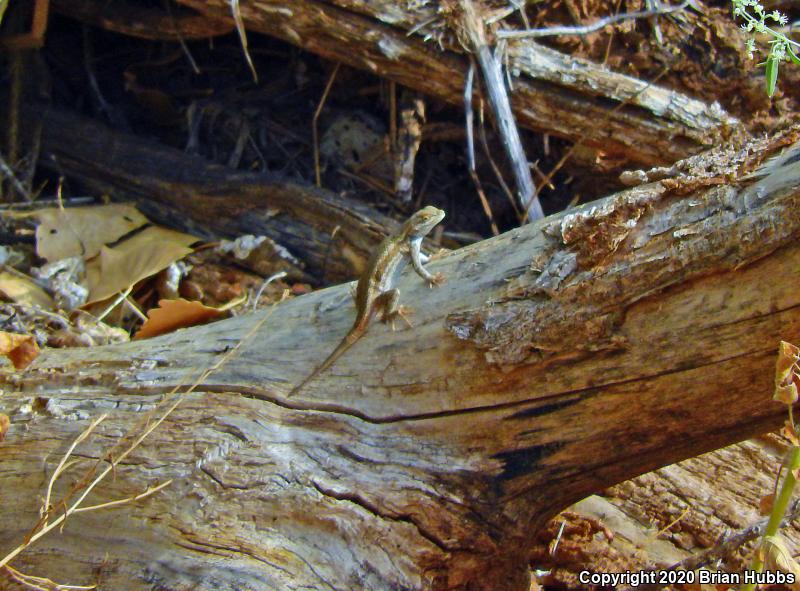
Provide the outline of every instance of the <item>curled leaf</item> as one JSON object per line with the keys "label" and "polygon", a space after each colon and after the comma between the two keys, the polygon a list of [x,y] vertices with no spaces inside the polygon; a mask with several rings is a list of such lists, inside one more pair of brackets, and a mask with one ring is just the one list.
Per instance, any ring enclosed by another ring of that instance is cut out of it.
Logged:
{"label": "curled leaf", "polygon": [[148,311],[148,319],[136,334],[133,339],[149,338],[170,332],[178,329],[205,323],[221,316],[225,313],[217,308],[208,307],[198,301],[189,301],[182,299],[174,300],[159,300],[159,307]]}
{"label": "curled leaf", "polygon": [[39,354],[39,349],[35,341],[31,335],[25,335],[0,331],[0,354],[5,355],[12,363],[16,369],[23,369],[29,365]]}
{"label": "curled leaf", "polygon": [[88,300],[91,303],[103,300],[127,289],[139,281],[156,274],[193,251],[188,247],[199,239],[194,236],[159,227],[150,227],[114,247],[103,246],[98,256],[87,262],[86,269],[87,282],[90,292]]}
{"label": "curled leaf", "polygon": [[788,421],[786,421],[781,431],[781,435],[788,439],[793,446],[800,447],[800,437],[795,429],[793,424]]}
{"label": "curled leaf", "polygon": [[776,386],[773,397],[774,401],[790,405],[795,403],[798,399],[798,390],[796,384],[793,382],[783,386]]}
{"label": "curled leaf", "polygon": [[763,543],[765,562],[765,567],[769,570],[777,570],[786,573],[793,573],[796,580],[800,580],[800,567],[793,557],[792,553],[781,536],[777,535],[764,537]]}
{"label": "curled leaf", "polygon": [[773,400],[786,404],[792,404],[798,400],[797,375],[798,359],[800,359],[800,349],[794,345],[785,341],[781,341],[777,360],[776,359],[775,390],[773,396]]}

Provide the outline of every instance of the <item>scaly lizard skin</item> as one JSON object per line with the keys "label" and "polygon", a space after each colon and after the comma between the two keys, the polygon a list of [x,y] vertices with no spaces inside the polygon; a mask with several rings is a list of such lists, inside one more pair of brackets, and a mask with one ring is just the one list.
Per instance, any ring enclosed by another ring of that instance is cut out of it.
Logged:
{"label": "scaly lizard skin", "polygon": [[327,369],[364,334],[374,314],[380,311],[382,323],[390,322],[404,313],[403,307],[398,306],[399,290],[393,286],[409,257],[415,272],[432,285],[439,285],[445,280],[440,274],[432,275],[422,266],[429,258],[421,252],[422,239],[445,217],[444,211],[432,206],[427,206],[413,215],[410,219],[406,221],[398,233],[385,239],[371,258],[357,285],[355,300],[357,314],[351,329],[318,368],[290,391],[289,396],[293,396],[310,382]]}

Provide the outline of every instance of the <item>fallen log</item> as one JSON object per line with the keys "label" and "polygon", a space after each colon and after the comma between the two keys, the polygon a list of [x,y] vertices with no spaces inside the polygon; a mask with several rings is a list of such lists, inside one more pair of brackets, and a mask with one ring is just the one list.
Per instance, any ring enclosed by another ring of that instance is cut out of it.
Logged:
{"label": "fallen log", "polygon": [[26,112],[26,117],[42,119],[42,165],[77,180],[95,192],[138,201],[141,207],[161,222],[201,234],[230,237],[246,234],[266,235],[307,263],[309,272],[314,276],[328,281],[349,279],[362,269],[374,247],[398,225],[366,204],[316,187],[277,179],[269,174],[235,171],[155,142],[112,129],[94,120],[60,109],[33,107]]}
{"label": "fallen log", "polygon": [[0,490],[13,491],[0,514],[0,557],[22,540],[35,522],[43,485],[72,440],[103,410],[112,414],[76,451],[80,458],[99,458],[175,386],[192,382],[241,341],[241,352],[206,378],[96,492],[91,504],[128,496],[171,478],[172,485],[111,515],[96,511],[70,517],[62,533],[44,537],[14,561],[15,568],[77,584],[99,579],[108,588],[393,589],[526,590],[530,536],[553,513],[594,491],[652,469],[772,429],[783,422],[786,408],[770,402],[777,339],[800,329],[800,294],[797,289],[800,194],[797,182],[765,192],[741,189],[738,180],[769,153],[800,138],[797,128],[776,139],[727,146],[678,164],[672,177],[635,188],[449,254],[427,265],[449,281],[433,291],[408,272],[400,279],[401,301],[414,307],[413,327],[393,332],[378,323],[331,368],[292,399],[285,395],[332,349],[347,330],[353,314],[346,285],[319,291],[261,313],[119,346],[45,352],[25,374],[0,374],[0,410],[13,420],[1,450]]}
{"label": "fallen log", "polygon": [[55,11],[89,24],[125,35],[154,40],[179,40],[204,39],[229,33],[235,28],[231,21],[220,22],[186,10],[167,11],[154,9],[149,6],[136,5],[125,2],[107,3],[101,6],[91,0],[49,0]]}
{"label": "fallen log", "polygon": [[[511,98],[518,124],[560,136],[593,148],[609,159],[652,165],[670,163],[710,147],[741,126],[717,104],[709,105],[672,90],[610,71],[587,60],[570,57],[528,39],[508,40],[507,65],[514,74]],[[268,0],[237,3],[247,29],[277,37],[315,54],[359,68],[454,104],[462,104],[468,60],[455,42],[442,51],[436,43],[422,40],[428,26],[442,20],[434,4],[412,3],[413,8],[402,8],[397,2],[354,0]],[[89,0],[57,0],[54,10],[102,26],[108,6],[97,0],[92,15]],[[225,0],[177,0],[218,22],[232,22],[231,4]],[[119,30],[122,25],[108,26]]]}

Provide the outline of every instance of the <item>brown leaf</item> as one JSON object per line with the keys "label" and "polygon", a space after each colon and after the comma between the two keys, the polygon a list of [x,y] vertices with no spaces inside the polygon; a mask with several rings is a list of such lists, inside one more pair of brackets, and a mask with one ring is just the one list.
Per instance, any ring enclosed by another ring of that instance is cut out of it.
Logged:
{"label": "brown leaf", "polygon": [[6,414],[0,413],[0,442],[2,442],[7,432],[10,425],[10,419]]}
{"label": "brown leaf", "polygon": [[32,306],[51,311],[55,309],[55,305],[53,299],[37,284],[32,279],[21,273],[13,273],[5,270],[0,273],[0,293],[6,298],[11,301]]}
{"label": "brown leaf", "polygon": [[780,341],[778,357],[776,361],[775,384],[775,390],[773,396],[773,400],[786,404],[792,404],[798,400],[797,376],[796,375],[798,359],[800,359],[800,348],[785,341]]}
{"label": "brown leaf", "polygon": [[778,570],[784,573],[790,573],[794,575],[795,582],[788,587],[794,591],[800,587],[800,567],[793,557],[783,538],[779,535],[773,536],[766,536],[763,541],[763,546],[765,550],[765,568],[769,570]]}
{"label": "brown leaf", "polygon": [[775,498],[773,494],[769,494],[762,497],[759,501],[759,514],[762,516],[770,515],[771,514]]}
{"label": "brown leaf", "polygon": [[36,231],[37,255],[51,262],[72,256],[81,256],[88,259],[98,254],[102,246],[114,242],[126,234],[146,224],[148,220],[131,205],[121,204],[111,204],[99,206],[67,208],[67,209],[54,208],[42,209],[30,213],[40,221]]}
{"label": "brown leaf", "polygon": [[159,300],[159,308],[151,309],[148,313],[148,319],[135,335],[133,339],[141,339],[148,338],[171,332],[177,329],[202,324],[224,315],[224,312],[216,308],[209,307],[197,301],[189,301],[182,299],[174,300]]}
{"label": "brown leaf", "polygon": [[794,345],[785,341],[780,341],[779,348],[778,359],[776,365],[776,379],[783,379],[788,371],[792,369],[800,357],[800,349]]}
{"label": "brown leaf", "polygon": [[781,434],[785,437],[790,441],[792,445],[796,446],[800,446],[800,438],[793,425],[787,420],[781,430]]}
{"label": "brown leaf", "polygon": [[193,251],[188,246],[199,240],[194,236],[159,227],[149,227],[129,239],[114,247],[102,247],[100,255],[86,263],[86,279],[90,292],[87,304],[103,300],[127,289],[139,281],[155,274]]}
{"label": "brown leaf", "polygon": [[0,331],[0,354],[4,355],[12,362],[16,369],[23,369],[29,365],[39,354],[39,350],[35,341],[31,335],[25,335]]}
{"label": "brown leaf", "polygon": [[786,385],[776,385],[773,395],[773,399],[774,401],[789,405],[794,404],[798,399],[798,390],[795,383],[791,382]]}

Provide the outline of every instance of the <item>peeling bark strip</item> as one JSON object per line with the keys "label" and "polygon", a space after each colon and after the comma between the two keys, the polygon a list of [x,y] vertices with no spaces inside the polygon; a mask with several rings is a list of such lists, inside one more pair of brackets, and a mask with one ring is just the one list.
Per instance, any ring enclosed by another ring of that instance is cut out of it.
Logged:
{"label": "peeling bark strip", "polygon": [[[506,296],[493,302],[492,306],[452,314],[447,321],[449,331],[488,350],[487,359],[497,364],[518,364],[555,355],[577,355],[581,352],[624,349],[630,346],[620,328],[626,309],[635,302],[708,273],[733,270],[762,257],[794,238],[800,215],[795,210],[779,215],[759,203],[752,190],[741,191],[724,183],[726,178],[734,178],[750,158],[751,151],[768,149],[768,140],[762,140],[742,149],[729,145],[684,161],[672,171],[678,176],[624,191],[592,207],[565,214],[545,225],[542,233],[550,239],[540,255],[541,266],[534,262],[526,277],[514,277]],[[681,187],[694,190],[693,198],[660,204],[663,198]],[[776,142],[780,145],[791,144],[799,135],[791,131]],[[716,219],[713,234],[707,220]]]}
{"label": "peeling bark strip", "polygon": [[[786,410],[769,402],[777,340],[800,330],[800,189],[797,185],[761,195],[742,190],[741,178],[769,153],[800,138],[799,127],[772,142],[757,141],[704,154],[675,166],[676,176],[628,191],[463,249],[427,264],[430,272],[444,272],[449,282],[433,291],[406,274],[400,280],[401,302],[415,309],[413,330],[373,326],[340,361],[293,400],[285,396],[332,348],[351,325],[353,312],[347,285],[320,291],[280,304],[238,356],[202,384],[107,483],[97,489],[92,504],[123,497],[174,477],[174,483],[158,495],[109,513],[92,512],[71,517],[63,533],[42,539],[14,565],[19,569],[77,584],[100,583],[113,589],[321,589],[526,590],[529,539],[548,516],[589,493],[654,468],[779,426]],[[0,410],[13,421],[0,450],[0,490],[8,491],[0,517],[0,555],[18,544],[37,520],[38,499],[50,473],[73,438],[103,410],[113,414],[78,451],[78,458],[98,458],[176,384],[188,383],[245,336],[260,316],[255,314],[115,347],[45,351],[25,374],[0,374]]]}
{"label": "peeling bark strip", "polygon": [[[514,114],[520,125],[552,133],[595,148],[609,156],[650,165],[670,163],[709,147],[741,125],[716,104],[710,106],[681,94],[626,76],[614,73],[588,61],[570,57],[528,40],[508,42],[509,68],[518,73],[511,91]],[[434,42],[424,42],[420,36],[442,23],[433,5],[405,9],[406,4],[387,0],[263,0],[248,2],[242,0],[239,7],[247,29],[275,36],[311,52],[381,76],[455,104],[461,104],[468,60],[453,47],[442,52]],[[227,0],[177,0],[217,19],[230,19],[230,6]]]}

